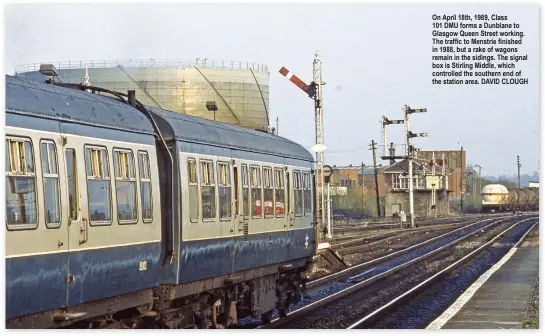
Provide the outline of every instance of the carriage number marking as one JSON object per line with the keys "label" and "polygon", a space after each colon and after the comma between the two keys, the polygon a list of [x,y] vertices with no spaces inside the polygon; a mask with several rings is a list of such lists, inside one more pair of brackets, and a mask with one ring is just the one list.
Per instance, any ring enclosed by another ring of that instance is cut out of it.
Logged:
{"label": "carriage number marking", "polygon": [[139,264],[139,270],[142,271],[146,271],[147,269],[147,261],[140,261]]}

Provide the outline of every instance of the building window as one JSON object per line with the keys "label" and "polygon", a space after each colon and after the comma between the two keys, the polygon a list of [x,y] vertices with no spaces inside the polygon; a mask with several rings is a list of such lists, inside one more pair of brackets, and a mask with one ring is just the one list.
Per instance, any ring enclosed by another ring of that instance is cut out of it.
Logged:
{"label": "building window", "polygon": [[400,187],[400,176],[397,174],[392,174],[392,188],[395,189],[399,189]]}
{"label": "building window", "polygon": [[136,186],[135,170],[132,151],[128,150],[114,150],[114,168],[116,192],[117,210],[117,216],[118,220],[121,224],[126,223],[137,223]]}
{"label": "building window", "polygon": [[265,217],[272,217],[274,214],[274,210],[273,206],[274,202],[274,188],[272,176],[272,169],[268,167],[263,167],[263,176],[264,198],[264,213]]}
{"label": "building window", "polygon": [[32,145],[31,140],[16,139],[6,139],[6,214],[8,227],[12,228],[13,226],[22,228],[37,227],[37,203],[36,196],[34,160]]}
{"label": "building window", "polygon": [[56,149],[54,142],[50,141],[42,141],[40,146],[41,150],[42,172],[43,176],[44,190],[45,220],[47,227],[59,227],[60,225],[59,187],[59,180]]}
{"label": "building window", "polygon": [[260,167],[255,167],[251,167],[251,183],[252,205],[252,217],[261,217],[262,210],[261,197],[262,190],[261,189],[261,184]]}
{"label": "building window", "polygon": [[294,177],[294,195],[295,211],[295,215],[298,216],[302,216],[303,214],[303,193],[301,177],[301,172],[299,171],[294,171],[293,175]]}
{"label": "building window", "polygon": [[218,163],[218,183],[219,201],[220,219],[231,218],[231,187],[230,170],[230,166],[226,163]]}
{"label": "building window", "polygon": [[110,225],[112,220],[111,213],[110,184],[109,168],[107,152],[106,148],[92,147],[86,147],[86,167],[89,204],[89,212],[91,225]]}
{"label": "building window", "polygon": [[282,168],[275,168],[275,205],[275,211],[277,217],[283,217],[285,213],[285,197],[284,176]]}
{"label": "building window", "polygon": [[425,177],[423,176],[418,175],[413,177],[413,188],[418,189],[424,189],[424,183]]}
{"label": "building window", "polygon": [[400,174],[393,174],[392,177],[392,185],[393,189],[408,189],[408,177],[402,173]]}
{"label": "building window", "polygon": [[399,175],[400,181],[400,189],[408,189],[408,175],[406,176],[402,174]]}
{"label": "building window", "polygon": [[202,213],[203,219],[212,219],[216,218],[216,194],[214,174],[214,167],[212,162],[208,161],[201,161],[201,195]]}
{"label": "building window", "polygon": [[249,185],[248,172],[248,168],[246,164],[242,164],[242,189],[243,213],[244,217],[248,217],[250,215],[249,204]]}
{"label": "building window", "polygon": [[190,220],[194,222],[198,220],[199,215],[198,214],[198,203],[199,199],[198,194],[198,183],[196,163],[195,159],[188,159],[187,169],[188,173],[189,195]]}
{"label": "building window", "polygon": [[149,157],[147,152],[138,152],[139,162],[140,185],[141,193],[141,199],[143,219],[144,222],[152,222],[152,210],[153,206],[152,201],[151,178]]}
{"label": "building window", "polygon": [[78,218],[79,206],[78,207],[79,198],[77,178],[78,177],[77,170],[75,150],[73,149],[67,149],[65,152],[66,163],[67,179],[67,188],[68,188],[70,219],[75,220]]}
{"label": "building window", "polygon": [[312,210],[311,187],[311,177],[310,173],[303,173],[304,203],[303,201],[304,207],[304,213],[305,217],[310,215]]}

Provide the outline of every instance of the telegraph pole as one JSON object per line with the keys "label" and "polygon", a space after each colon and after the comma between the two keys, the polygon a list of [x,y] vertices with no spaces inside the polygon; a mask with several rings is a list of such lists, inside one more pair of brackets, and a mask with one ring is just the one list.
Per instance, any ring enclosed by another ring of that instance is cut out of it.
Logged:
{"label": "telegraph pole", "polygon": [[432,167],[432,209],[433,210],[434,218],[436,217],[436,184],[438,184],[436,179],[435,172],[435,155],[433,150],[432,155],[431,165]]}
{"label": "telegraph pole", "polygon": [[362,209],[364,206],[364,164],[362,161],[361,165],[362,177],[362,185],[361,183],[362,191],[362,195],[361,193],[362,199]]}
{"label": "telegraph pole", "polygon": [[377,209],[377,213],[378,217],[381,217],[380,205],[379,192],[378,177],[377,173],[376,160],[376,148],[374,140],[373,139],[371,145],[371,149],[373,152],[373,163],[374,167],[375,183]]}
{"label": "telegraph pole", "polygon": [[464,205],[464,196],[465,198],[463,187],[463,182],[464,174],[462,158],[463,158],[463,147],[462,145],[460,152],[460,165],[461,169],[460,180],[460,190],[461,196],[460,201],[461,209],[461,213],[463,213]]}
{"label": "telegraph pole", "polygon": [[409,201],[410,219],[411,227],[414,228],[415,227],[414,218],[414,205],[413,182],[413,176],[412,161],[415,149],[411,144],[411,138],[418,137],[426,137],[428,133],[415,133],[411,132],[410,127],[410,115],[413,113],[423,112],[427,112],[427,109],[412,109],[406,104],[404,109],[405,115],[405,122],[407,129],[406,135],[407,149],[407,155],[409,175]]}
{"label": "telegraph pole", "polygon": [[482,173],[481,175],[482,169],[483,168],[479,165],[477,164],[473,166],[480,168],[479,169],[478,178],[478,191],[479,195],[478,199],[480,203],[481,200],[481,183],[481,179]]}
{"label": "telegraph pole", "polygon": [[521,186],[520,177],[520,169],[521,167],[519,155],[517,155],[517,160],[518,176],[518,188],[522,187]]}

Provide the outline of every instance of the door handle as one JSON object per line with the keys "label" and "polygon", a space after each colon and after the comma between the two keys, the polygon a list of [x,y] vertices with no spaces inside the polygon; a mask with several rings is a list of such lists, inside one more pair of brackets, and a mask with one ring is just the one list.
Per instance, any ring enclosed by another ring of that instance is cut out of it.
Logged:
{"label": "door handle", "polygon": [[290,223],[290,227],[296,226],[295,225],[294,221],[295,217],[294,212],[290,212],[289,217]]}
{"label": "door handle", "polygon": [[83,219],[83,217],[81,221],[80,231],[80,235],[84,236],[83,237],[83,239],[80,239],[79,243],[81,244],[79,245],[86,243],[88,240],[88,223],[87,219]]}

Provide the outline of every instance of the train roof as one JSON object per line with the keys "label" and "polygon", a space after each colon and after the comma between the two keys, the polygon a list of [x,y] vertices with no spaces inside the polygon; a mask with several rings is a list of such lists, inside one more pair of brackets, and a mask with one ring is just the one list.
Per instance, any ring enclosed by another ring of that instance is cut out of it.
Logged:
{"label": "train roof", "polygon": [[170,134],[163,134],[163,136],[175,138],[180,141],[196,143],[236,149],[305,160],[308,161],[315,161],[310,152],[300,145],[292,141],[282,137],[264,132],[218,122],[194,116],[168,111],[153,107],[146,107],[151,111],[165,120],[172,128]]}
{"label": "train roof", "polygon": [[[101,95],[20,78],[6,75],[6,111],[29,115],[49,119],[87,124],[95,126],[134,132],[156,134],[155,130],[146,116],[138,110],[109,96]],[[292,141],[276,135],[218,122],[202,118],[165,110],[148,106],[147,109],[167,123],[167,128],[162,122],[158,122],[163,136],[173,138],[182,141],[236,149],[310,161],[315,161],[310,152],[300,145]]]}
{"label": "train roof", "polygon": [[128,105],[110,97],[62,87],[6,75],[6,111],[24,114],[49,119],[88,124],[104,127],[143,133],[155,134],[153,127],[145,115]]}

